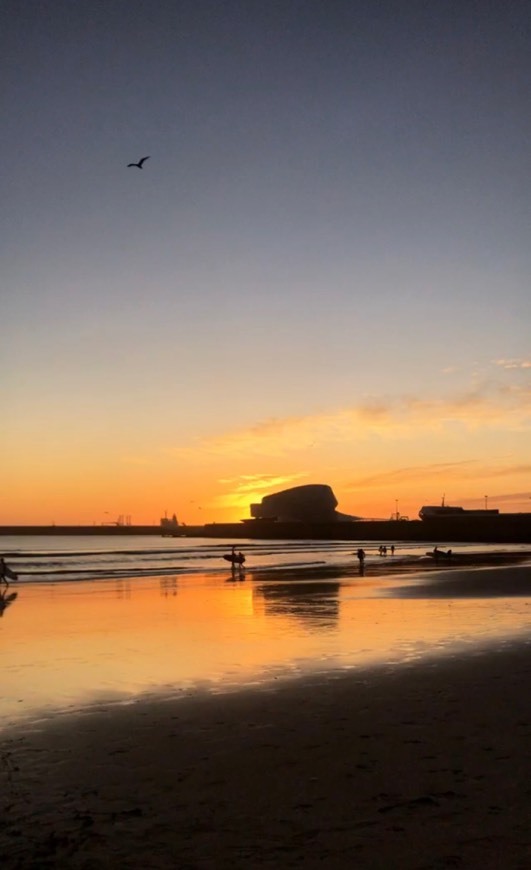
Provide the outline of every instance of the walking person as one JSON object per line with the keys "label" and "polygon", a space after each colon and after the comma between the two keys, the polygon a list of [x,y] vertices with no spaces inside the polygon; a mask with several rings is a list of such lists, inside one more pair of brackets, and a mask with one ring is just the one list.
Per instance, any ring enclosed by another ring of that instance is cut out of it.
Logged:
{"label": "walking person", "polygon": [[9,584],[9,580],[17,580],[18,576],[5,562],[4,558],[0,556],[0,582],[4,582],[7,587]]}
{"label": "walking person", "polygon": [[364,575],[365,551],[361,548],[360,547],[357,551],[357,557],[359,561],[359,569],[360,575]]}
{"label": "walking person", "polygon": [[236,569],[238,568],[238,570],[241,576],[243,572],[243,566],[245,562],[245,555],[240,551],[236,554],[236,545],[232,545],[230,554],[224,554],[223,558],[231,564],[231,568],[233,575],[236,573]]}

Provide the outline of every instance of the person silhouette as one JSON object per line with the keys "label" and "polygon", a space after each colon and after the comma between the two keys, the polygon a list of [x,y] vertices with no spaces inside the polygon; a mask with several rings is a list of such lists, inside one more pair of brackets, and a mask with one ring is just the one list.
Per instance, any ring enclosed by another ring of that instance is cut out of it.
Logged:
{"label": "person silhouette", "polygon": [[9,580],[17,580],[18,576],[5,562],[4,558],[0,556],[0,582],[4,582],[7,587],[9,584]]}

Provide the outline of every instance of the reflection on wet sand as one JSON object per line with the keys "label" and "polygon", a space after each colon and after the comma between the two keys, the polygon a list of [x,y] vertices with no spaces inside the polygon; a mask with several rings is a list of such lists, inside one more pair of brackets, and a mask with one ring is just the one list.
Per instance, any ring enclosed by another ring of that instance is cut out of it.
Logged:
{"label": "reflection on wet sand", "polygon": [[131,579],[118,579],[115,585],[117,599],[129,599],[131,596]]}
{"label": "reflection on wet sand", "polygon": [[161,595],[165,597],[172,596],[176,596],[178,588],[178,582],[176,576],[172,576],[168,577],[160,577],[160,591]]}
{"label": "reflection on wet sand", "polygon": [[15,601],[18,596],[18,592],[9,592],[7,588],[0,592],[0,617],[2,617],[9,606]]}
{"label": "reflection on wet sand", "polygon": [[[522,551],[514,552],[502,551],[454,553],[452,559],[444,562],[437,561],[428,553],[421,555],[414,554],[396,555],[387,559],[373,553],[365,552],[363,559],[359,560],[356,553],[352,554],[353,561],[351,565],[337,564],[306,565],[302,574],[300,567],[284,568],[281,575],[283,580],[296,580],[302,576],[308,580],[314,579],[347,581],[368,578],[393,578],[399,581],[407,575],[420,574],[428,576],[450,572],[461,573],[480,568],[500,569],[505,566],[509,570],[521,566],[531,567],[531,552]],[[249,572],[249,576],[256,582],[262,582],[273,579],[267,569],[258,567]]]}
{"label": "reflection on wet sand", "polygon": [[231,574],[227,577],[225,582],[233,582],[244,581],[246,576],[245,571],[242,565],[238,565],[237,567],[233,564],[231,571]]}
{"label": "reflection on wet sand", "polygon": [[531,596],[531,566],[525,565],[516,565],[511,567],[502,567],[495,570],[482,570],[468,571],[456,569],[452,570],[442,570],[421,579],[415,583],[401,584],[395,587],[394,594],[404,598],[479,598],[525,596]]}
{"label": "reflection on wet sand", "polygon": [[338,621],[340,604],[339,595],[341,584],[332,582],[291,582],[262,584],[254,587],[253,594],[256,598],[264,601],[266,615],[294,617],[309,624],[314,628],[328,630],[335,627]]}
{"label": "reflection on wet sand", "polygon": [[[221,690],[322,669],[341,670],[379,661],[398,663],[504,637],[513,638],[528,629],[531,592],[531,567],[525,566],[470,569],[395,571],[391,576],[371,574],[370,558],[366,577],[360,577],[355,563],[350,572],[332,565],[279,575],[253,569],[240,576],[200,574],[101,582],[26,585],[19,595],[13,619],[2,620],[0,636],[4,667],[0,715],[18,717],[39,709],[88,704],[100,699],[133,698],[145,692],[177,693],[195,690],[200,685]],[[16,598],[8,599],[4,596],[4,611]]]}

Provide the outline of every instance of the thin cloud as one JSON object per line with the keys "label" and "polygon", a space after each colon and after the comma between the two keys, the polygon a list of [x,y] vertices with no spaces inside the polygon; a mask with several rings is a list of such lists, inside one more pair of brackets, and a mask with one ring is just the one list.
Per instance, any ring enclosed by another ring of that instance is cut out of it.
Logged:
{"label": "thin cloud", "polygon": [[507,370],[522,369],[531,369],[531,360],[518,359],[516,358],[514,359],[502,359],[494,360],[493,363],[498,366],[502,368]]}
{"label": "thin cloud", "polygon": [[223,479],[218,482],[224,485],[230,486],[233,493],[245,493],[261,491],[266,491],[290,484],[307,476],[306,472],[286,475],[243,475],[240,477],[229,479]]}
{"label": "thin cloud", "polygon": [[418,437],[431,432],[443,431],[446,427],[458,424],[468,431],[489,427],[503,427],[504,431],[520,431],[529,425],[531,417],[531,392],[520,385],[484,384],[474,389],[449,397],[434,399],[412,396],[405,396],[394,399],[374,399],[324,413],[264,420],[244,429],[201,440],[195,444],[172,448],[171,453],[177,457],[213,456],[265,456],[278,457],[319,445],[350,444],[374,436],[390,439]]}
{"label": "thin cloud", "polygon": [[531,506],[529,503],[531,500],[531,492],[526,492],[524,493],[517,493],[497,495],[488,497],[497,504],[506,503],[518,503],[529,506],[525,510],[531,510]]}
{"label": "thin cloud", "polygon": [[346,484],[346,490],[354,490],[383,485],[406,483],[410,484],[420,480],[441,476],[448,477],[457,472],[461,478],[464,471],[473,467],[477,460],[464,460],[459,462],[429,464],[418,466],[411,466],[360,477]]}
{"label": "thin cloud", "polygon": [[510,475],[527,474],[531,474],[531,465],[515,465],[499,468],[493,468],[486,466],[484,476],[489,478],[496,477],[504,477]]}
{"label": "thin cloud", "polygon": [[422,480],[442,478],[449,481],[455,476],[460,480],[492,479],[531,473],[531,465],[506,465],[498,466],[488,465],[477,460],[464,460],[458,462],[429,464],[417,466],[409,466],[358,478],[346,484],[346,491],[362,490],[368,487],[387,486],[391,484],[405,484],[410,485]]}

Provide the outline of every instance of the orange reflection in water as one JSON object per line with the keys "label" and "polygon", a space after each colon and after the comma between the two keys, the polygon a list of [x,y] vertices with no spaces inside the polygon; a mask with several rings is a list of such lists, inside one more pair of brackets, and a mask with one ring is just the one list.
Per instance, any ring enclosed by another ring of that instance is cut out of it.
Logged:
{"label": "orange reflection in water", "polygon": [[428,654],[448,651],[526,631],[530,617],[526,598],[389,598],[389,582],[367,578],[356,581],[256,581],[198,575],[191,577],[142,579],[42,586],[18,586],[18,597],[0,623],[0,645],[3,663],[0,714],[8,719],[50,708],[64,709],[93,703],[126,700],[145,692],[177,693],[203,687],[217,690],[315,670],[353,667],[378,662],[410,661]]}

